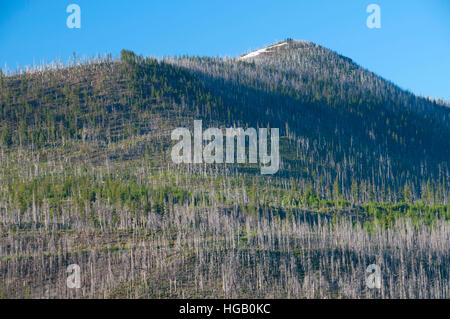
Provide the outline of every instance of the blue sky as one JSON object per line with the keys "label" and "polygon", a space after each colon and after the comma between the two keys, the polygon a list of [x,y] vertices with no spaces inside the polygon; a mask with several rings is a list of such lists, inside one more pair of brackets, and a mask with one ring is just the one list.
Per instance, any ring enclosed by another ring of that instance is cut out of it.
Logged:
{"label": "blue sky", "polygon": [[[352,0],[338,1],[334,0],[254,1],[176,0],[172,1],[142,0],[18,0],[12,1],[0,0],[0,65],[3,69],[6,62],[9,68],[60,58],[67,59],[74,51],[79,56],[89,56],[106,53],[118,54],[122,48],[130,49],[145,56],[183,55],[236,56],[286,38],[302,39],[317,43],[353,59],[356,63],[417,94],[450,100],[450,0],[369,0]],[[66,7],[73,2],[81,7],[81,29],[69,29],[66,25]],[[373,2],[381,7],[381,29],[369,29],[366,25],[366,7]]]}

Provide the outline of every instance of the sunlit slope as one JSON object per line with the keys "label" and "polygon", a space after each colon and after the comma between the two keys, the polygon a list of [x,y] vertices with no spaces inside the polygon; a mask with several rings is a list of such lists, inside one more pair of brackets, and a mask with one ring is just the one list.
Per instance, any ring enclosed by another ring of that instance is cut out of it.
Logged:
{"label": "sunlit slope", "polygon": [[277,175],[284,177],[297,177],[323,187],[337,181],[349,192],[352,184],[370,183],[372,192],[379,194],[401,189],[409,183],[416,197],[421,197],[424,186],[429,180],[448,186],[448,161],[450,150],[449,108],[405,91],[353,63],[350,59],[310,42],[289,40],[233,59],[186,57],[159,60],[139,57],[129,51],[122,51],[121,61],[110,61],[36,73],[1,77],[1,143],[3,149],[47,150],[66,146],[68,155],[81,147],[93,157],[102,160],[104,156],[118,161],[147,157],[152,159],[156,165],[170,162],[170,133],[173,128],[181,126],[191,128],[195,119],[203,119],[203,126],[279,127],[281,135],[281,168]]}

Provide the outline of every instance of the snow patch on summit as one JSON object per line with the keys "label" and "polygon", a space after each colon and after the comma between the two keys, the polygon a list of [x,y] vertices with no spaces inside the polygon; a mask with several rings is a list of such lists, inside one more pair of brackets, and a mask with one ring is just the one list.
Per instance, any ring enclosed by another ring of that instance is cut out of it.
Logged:
{"label": "snow patch on summit", "polygon": [[262,53],[271,52],[272,49],[276,47],[280,47],[288,44],[287,42],[283,42],[278,44],[277,44],[266,47],[265,48],[254,51],[247,54],[238,58],[238,60],[244,60],[250,58],[255,57],[261,54]]}

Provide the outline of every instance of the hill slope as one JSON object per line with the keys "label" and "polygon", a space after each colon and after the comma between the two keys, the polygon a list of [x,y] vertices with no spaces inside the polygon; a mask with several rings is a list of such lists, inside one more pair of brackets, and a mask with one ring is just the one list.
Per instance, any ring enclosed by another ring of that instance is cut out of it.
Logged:
{"label": "hill slope", "polygon": [[417,198],[428,179],[449,181],[447,161],[450,155],[450,111],[447,107],[413,95],[361,68],[348,59],[313,43],[290,40],[236,59],[179,58],[160,61],[140,58],[129,52],[123,56],[123,62],[111,62],[37,74],[8,77],[2,79],[2,144],[36,148],[46,144],[71,139],[91,140],[95,145],[147,133],[153,128],[160,134],[164,125],[166,138],[173,125],[192,125],[192,119],[202,119],[219,125],[262,126],[280,127],[283,139],[281,174],[299,175],[306,179],[313,176],[324,185],[332,184],[336,177],[343,186],[364,181],[374,184],[376,193],[380,193],[388,186],[395,190],[409,182]]}
{"label": "hill slope", "polygon": [[[0,297],[230,297],[423,298],[448,298],[449,223],[450,215],[449,192],[450,112],[447,106],[411,94],[355,64],[349,59],[313,43],[288,40],[233,59],[182,57],[159,60],[137,56],[123,49],[120,60],[105,60],[78,66],[0,77]],[[178,126],[192,129],[194,120],[203,120],[203,127],[280,127],[281,168],[275,175],[263,176],[255,164],[174,164],[171,160],[171,131]],[[373,262],[384,268],[382,291],[368,291],[362,283],[365,268]],[[84,290],[70,290],[65,286],[66,266],[73,263],[82,266]]]}

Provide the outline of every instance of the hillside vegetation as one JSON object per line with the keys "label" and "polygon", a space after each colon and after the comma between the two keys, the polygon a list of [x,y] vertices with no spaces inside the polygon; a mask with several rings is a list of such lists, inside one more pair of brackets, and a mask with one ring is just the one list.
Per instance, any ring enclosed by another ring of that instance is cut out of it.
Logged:
{"label": "hillside vegetation", "polygon": [[[144,58],[126,50],[122,51],[120,60],[107,59],[85,64],[0,77],[0,297],[63,298],[122,297],[135,298],[197,297],[348,298],[449,298],[450,251],[449,246],[450,206],[449,202],[450,109],[445,105],[412,94],[360,67],[347,58],[310,42],[287,40],[256,55],[230,59],[199,57]],[[177,127],[193,128],[193,120],[203,119],[203,127],[276,127],[280,129],[280,169],[276,175],[260,175],[256,164],[174,164],[171,160],[171,131]],[[365,285],[366,267],[371,264],[380,265],[382,272],[382,289],[368,289]],[[74,262],[82,268],[82,289],[66,288],[66,267]]]}

